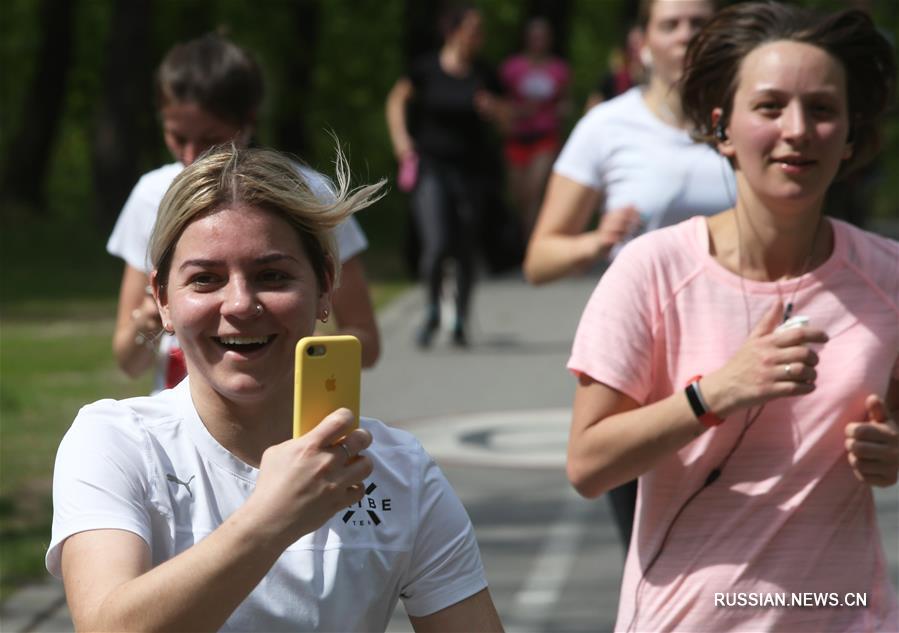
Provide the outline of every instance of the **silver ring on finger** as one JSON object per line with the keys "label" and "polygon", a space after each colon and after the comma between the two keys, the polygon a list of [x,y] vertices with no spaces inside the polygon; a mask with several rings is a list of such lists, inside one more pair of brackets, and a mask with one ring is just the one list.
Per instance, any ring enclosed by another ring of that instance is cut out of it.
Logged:
{"label": "silver ring on finger", "polygon": [[792,378],[793,374],[791,363],[789,363],[784,365],[784,370],[785,378],[788,379]]}
{"label": "silver ring on finger", "polygon": [[347,461],[348,462],[352,460],[353,456],[350,450],[344,442],[342,442],[337,445],[341,448],[342,448],[346,455]]}

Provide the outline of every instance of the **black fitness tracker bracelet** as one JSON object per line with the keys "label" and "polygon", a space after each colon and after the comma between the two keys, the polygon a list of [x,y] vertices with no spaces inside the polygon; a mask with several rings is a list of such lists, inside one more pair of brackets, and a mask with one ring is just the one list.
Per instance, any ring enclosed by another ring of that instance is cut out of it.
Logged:
{"label": "black fitness tracker bracelet", "polygon": [[699,384],[702,375],[697,375],[690,379],[685,389],[685,393],[692,410],[697,419],[706,427],[711,428],[721,424],[725,421],[710,410],[702,395]]}

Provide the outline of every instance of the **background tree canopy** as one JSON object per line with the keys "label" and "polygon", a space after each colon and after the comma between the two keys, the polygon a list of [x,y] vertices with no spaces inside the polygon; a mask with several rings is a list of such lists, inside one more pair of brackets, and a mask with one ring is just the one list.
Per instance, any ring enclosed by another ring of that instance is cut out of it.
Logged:
{"label": "background tree canopy", "polygon": [[[154,69],[171,45],[216,29],[255,53],[265,72],[267,92],[257,131],[257,142],[298,154],[316,168],[329,172],[334,132],[348,151],[357,181],[391,177],[396,172],[383,114],[384,97],[410,57],[437,45],[435,20],[449,0],[69,0],[6,0],[0,10],[0,105],[0,176],[2,195],[4,299],[13,299],[48,290],[46,285],[32,283],[41,261],[23,272],[14,263],[63,250],[76,270],[90,271],[92,279],[60,284],[59,292],[115,292],[121,267],[104,253],[103,244],[130,189],[141,173],[170,161],[159,131],[152,91]],[[533,14],[547,15],[556,27],[558,51],[573,64],[574,124],[584,99],[606,67],[609,55],[634,17],[636,0],[481,0],[488,30],[484,57],[495,64],[518,47],[522,23]],[[372,242],[369,265],[377,276],[400,275],[406,198],[394,190],[383,202],[359,217]],[[897,216],[897,184],[882,175],[899,173],[899,127],[891,122],[872,215]],[[899,25],[899,4],[891,0],[808,0],[805,4],[830,8],[862,4],[895,42]]]}

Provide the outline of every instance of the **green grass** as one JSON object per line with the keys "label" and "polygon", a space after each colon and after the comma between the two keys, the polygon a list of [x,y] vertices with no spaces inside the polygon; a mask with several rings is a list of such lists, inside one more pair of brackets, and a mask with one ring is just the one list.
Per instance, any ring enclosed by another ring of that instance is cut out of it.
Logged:
{"label": "green grass", "polygon": [[39,316],[37,305],[26,305],[24,309],[7,310],[0,328],[0,426],[2,433],[0,444],[0,599],[22,583],[43,575],[43,555],[49,542],[52,511],[50,496],[53,462],[60,439],[82,405],[104,397],[122,398],[149,392],[150,380],[131,381],[118,371],[112,356],[110,344],[113,327],[114,302],[108,301],[60,301],[48,308],[44,316]]}

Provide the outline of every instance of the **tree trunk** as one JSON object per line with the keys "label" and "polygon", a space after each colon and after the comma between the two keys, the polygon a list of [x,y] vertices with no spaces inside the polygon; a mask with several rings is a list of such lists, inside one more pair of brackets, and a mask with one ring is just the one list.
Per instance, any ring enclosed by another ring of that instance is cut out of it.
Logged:
{"label": "tree trunk", "polygon": [[106,47],[106,65],[103,71],[103,88],[93,132],[92,167],[96,209],[95,217],[98,227],[107,230],[111,228],[140,173],[140,156],[147,140],[146,127],[140,122],[147,119],[146,113],[153,109],[152,72],[148,58],[150,31],[151,0],[116,0]]}
{"label": "tree trunk", "polygon": [[4,197],[29,206],[36,212],[43,212],[44,185],[52,151],[64,108],[66,89],[71,60],[75,6],[75,0],[41,0],[40,14],[42,39],[32,80],[23,102],[23,113],[19,127],[9,146],[2,182]]}
{"label": "tree trunk", "polygon": [[321,12],[319,0],[294,0],[292,8],[291,19],[295,27],[296,38],[291,42],[291,46],[284,65],[285,73],[282,79],[281,92],[278,107],[278,122],[275,128],[277,136],[274,144],[278,149],[295,154],[301,158],[307,159],[310,148],[307,130],[309,96],[312,88],[312,80],[316,62],[316,54],[319,36]]}

